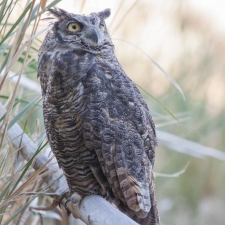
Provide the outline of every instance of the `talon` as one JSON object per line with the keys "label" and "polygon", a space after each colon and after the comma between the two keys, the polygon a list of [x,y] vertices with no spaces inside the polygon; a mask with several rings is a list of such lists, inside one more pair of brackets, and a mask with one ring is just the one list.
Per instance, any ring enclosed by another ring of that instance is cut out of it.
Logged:
{"label": "talon", "polygon": [[69,216],[71,212],[69,211],[71,210],[67,209],[67,207],[68,203],[72,201],[73,204],[76,204],[80,202],[82,198],[79,194],[75,193],[73,195],[67,199],[64,205],[65,208],[67,212],[68,217]]}
{"label": "talon", "polygon": [[71,201],[73,201],[73,197],[71,197],[73,196],[69,197],[66,201],[64,206],[67,211],[67,204]]}
{"label": "talon", "polygon": [[66,199],[68,195],[69,197],[70,193],[71,192],[66,191],[62,193],[59,198],[58,203],[60,209],[61,207],[62,203],[62,199],[65,197]]}
{"label": "talon", "polygon": [[108,200],[112,198],[113,194],[110,188],[108,186],[106,189],[106,193],[104,197],[104,199],[105,197],[107,201]]}
{"label": "talon", "polygon": [[82,199],[81,195],[77,194],[79,193],[74,193],[73,195],[66,200],[66,201],[64,206],[66,210],[67,209],[67,205],[71,200],[73,204],[75,204],[79,203]]}

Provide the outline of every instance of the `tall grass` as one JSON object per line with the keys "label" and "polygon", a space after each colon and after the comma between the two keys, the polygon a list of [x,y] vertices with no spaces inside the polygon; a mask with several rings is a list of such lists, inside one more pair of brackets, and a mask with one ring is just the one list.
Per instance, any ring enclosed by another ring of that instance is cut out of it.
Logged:
{"label": "tall grass", "polygon": [[[43,184],[38,177],[40,171],[34,171],[32,167],[33,160],[40,150],[44,148],[43,142],[45,135],[39,133],[40,129],[40,124],[38,119],[41,113],[40,94],[29,92],[20,85],[21,77],[24,73],[31,77],[35,77],[37,72],[37,55],[40,42],[37,37],[46,30],[37,32],[41,16],[45,11],[46,7],[54,6],[59,0],[53,1],[47,5],[45,0],[40,1],[30,0],[21,2],[16,0],[3,0],[0,4],[0,60],[1,64],[0,68],[1,78],[0,86],[1,92],[1,101],[7,110],[5,114],[1,112],[1,117],[0,162],[0,224],[14,224],[31,223],[33,215],[26,209],[37,196],[30,197],[25,195],[20,194],[32,191],[37,193],[43,190]],[[20,123],[24,130],[37,144],[37,153],[28,161],[24,160],[20,153],[20,148],[16,149],[6,135],[7,130],[11,128],[16,122]],[[12,86],[8,78],[11,71],[14,71],[15,84]],[[41,221],[35,219],[32,224],[37,224]]]}

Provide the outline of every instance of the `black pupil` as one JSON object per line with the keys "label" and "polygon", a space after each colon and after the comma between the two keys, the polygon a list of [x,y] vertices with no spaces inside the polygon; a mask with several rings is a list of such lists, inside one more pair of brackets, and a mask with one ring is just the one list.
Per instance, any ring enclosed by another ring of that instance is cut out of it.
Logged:
{"label": "black pupil", "polygon": [[77,29],[77,25],[73,25],[72,27],[74,30]]}

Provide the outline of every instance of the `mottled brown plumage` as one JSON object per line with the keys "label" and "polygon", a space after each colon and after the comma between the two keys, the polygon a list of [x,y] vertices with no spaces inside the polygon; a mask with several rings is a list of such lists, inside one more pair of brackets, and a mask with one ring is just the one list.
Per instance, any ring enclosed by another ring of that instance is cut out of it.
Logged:
{"label": "mottled brown plumage", "polygon": [[64,171],[71,193],[76,192],[83,196],[91,194],[100,194],[116,204],[119,209],[138,222],[143,225],[158,225],[159,221],[155,197],[153,171],[156,142],[155,126],[147,106],[136,86],[125,73],[114,54],[114,48],[104,21],[111,14],[108,9],[98,13],[93,13],[89,16],[71,14],[63,10],[57,10],[49,9],[56,18],[39,51],[39,62],[38,73],[41,83],[43,98],[43,110],[45,127],[50,145],[57,159],[59,165]]}

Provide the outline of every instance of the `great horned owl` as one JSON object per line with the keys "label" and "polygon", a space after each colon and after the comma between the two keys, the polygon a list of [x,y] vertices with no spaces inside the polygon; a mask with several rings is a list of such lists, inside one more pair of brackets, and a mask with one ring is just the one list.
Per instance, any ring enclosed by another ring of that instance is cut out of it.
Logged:
{"label": "great horned owl", "polygon": [[159,221],[155,197],[153,169],[155,154],[155,148],[157,144],[154,122],[148,108],[139,91],[129,77],[125,74],[114,53],[114,47],[106,27],[105,20],[111,14],[109,9],[97,13],[93,13],[88,16],[69,13],[61,9],[57,10],[49,9],[49,12],[55,16],[56,20],[51,24],[51,28],[47,34],[39,51],[38,75],[40,79],[42,89],[44,121],[48,139],[59,165],[63,169],[71,193],[75,192],[83,196],[94,194],[100,194],[113,202],[117,202],[117,207],[123,212],[142,225],[158,225]]}

